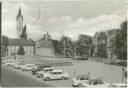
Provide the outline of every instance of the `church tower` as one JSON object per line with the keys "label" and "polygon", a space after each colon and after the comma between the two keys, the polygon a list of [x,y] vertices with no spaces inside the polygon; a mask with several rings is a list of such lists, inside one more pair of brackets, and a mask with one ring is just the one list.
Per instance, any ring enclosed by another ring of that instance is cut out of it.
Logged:
{"label": "church tower", "polygon": [[19,6],[19,11],[17,16],[16,19],[16,24],[17,36],[18,39],[21,39],[21,35],[23,31],[23,18],[20,7]]}

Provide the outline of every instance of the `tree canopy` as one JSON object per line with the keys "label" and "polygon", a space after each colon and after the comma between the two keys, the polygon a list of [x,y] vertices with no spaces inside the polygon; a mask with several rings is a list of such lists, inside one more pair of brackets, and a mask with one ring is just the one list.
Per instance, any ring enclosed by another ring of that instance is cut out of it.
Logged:
{"label": "tree canopy", "polygon": [[[22,56],[22,55],[26,54],[25,53],[24,49],[21,45],[18,50],[17,54]],[[21,58],[22,58],[22,57],[21,56]]]}
{"label": "tree canopy", "polygon": [[117,57],[118,59],[125,60],[127,59],[127,21],[126,21],[121,24],[121,28],[118,30],[117,31],[115,35],[115,39],[114,46],[115,46],[114,53]]}

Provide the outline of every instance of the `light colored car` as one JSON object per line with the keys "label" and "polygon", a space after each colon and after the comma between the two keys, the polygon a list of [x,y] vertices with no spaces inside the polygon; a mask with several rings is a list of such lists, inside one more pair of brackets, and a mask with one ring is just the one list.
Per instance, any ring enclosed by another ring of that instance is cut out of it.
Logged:
{"label": "light colored car", "polygon": [[18,69],[18,67],[23,63],[19,62],[16,62],[13,66],[13,68]]}
{"label": "light colored car", "polygon": [[13,62],[8,62],[6,63],[7,67],[12,67],[17,63]]}
{"label": "light colored car", "polygon": [[13,60],[8,59],[4,61],[5,65],[8,66],[9,66],[10,63],[13,63]]}
{"label": "light colored car", "polygon": [[36,72],[36,76],[39,77],[43,77],[43,74],[48,72],[52,72],[51,71],[56,69],[53,67],[49,67],[51,68],[45,68],[41,71]]}
{"label": "light colored car", "polygon": [[64,80],[69,78],[71,76],[66,72],[61,71],[63,70],[52,70],[52,71],[48,73],[44,73],[43,75],[43,79],[47,81],[48,81],[52,79],[60,79]]}
{"label": "light colored car", "polygon": [[112,85],[106,82],[101,79],[90,79],[86,82],[82,83],[81,87],[82,85],[82,87],[91,88],[98,88],[98,87],[102,88],[106,87],[104,88],[109,87]]}
{"label": "light colored car", "polygon": [[33,69],[37,69],[37,66],[34,64],[27,64],[21,67],[22,69],[22,71],[31,71]]}
{"label": "light colored car", "polygon": [[114,87],[115,88],[115,87],[122,88],[127,88],[127,84],[125,83],[112,83],[112,86],[110,87]]}
{"label": "light colored car", "polygon": [[82,83],[87,82],[87,79],[85,75],[78,75],[77,77],[72,79],[72,86],[74,87],[78,87],[82,85]]}

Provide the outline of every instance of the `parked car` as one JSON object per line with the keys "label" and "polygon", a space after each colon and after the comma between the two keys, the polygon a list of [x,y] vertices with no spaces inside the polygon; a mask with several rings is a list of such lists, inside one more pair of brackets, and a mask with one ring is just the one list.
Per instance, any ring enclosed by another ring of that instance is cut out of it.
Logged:
{"label": "parked car", "polygon": [[14,68],[19,69],[23,69],[25,65],[26,64],[22,63],[20,64],[19,64]]}
{"label": "parked car", "polygon": [[82,87],[91,88],[98,88],[98,87],[102,88],[111,86],[112,85],[106,82],[101,79],[90,79],[86,82],[82,83],[81,87],[82,85]]}
{"label": "parked car", "polygon": [[48,73],[44,73],[43,75],[43,79],[47,81],[48,81],[52,79],[60,79],[64,80],[69,78],[71,76],[66,72],[61,71],[63,70],[52,70],[52,71]]}
{"label": "parked car", "polygon": [[106,61],[105,64],[115,65],[117,60],[115,59],[110,59]]}
{"label": "parked car", "polygon": [[127,88],[127,84],[125,83],[112,83],[112,86],[111,87],[115,88],[116,87],[121,88],[125,88],[123,87]]}
{"label": "parked car", "polygon": [[39,77],[43,77],[44,72],[45,73],[51,72],[51,71],[56,69],[53,67],[49,67],[51,68],[45,68],[41,71],[36,72],[36,76]]}
{"label": "parked car", "polygon": [[86,76],[84,75],[78,75],[77,77],[72,79],[72,86],[75,87],[80,87],[81,86],[83,82],[87,82]]}
{"label": "parked car", "polygon": [[127,66],[127,60],[117,60],[116,63],[118,65],[123,66]]}
{"label": "parked car", "polygon": [[15,62],[8,62],[6,63],[7,67],[12,67],[17,63]]}
{"label": "parked car", "polygon": [[18,67],[23,63],[20,62],[18,62],[14,64],[13,67],[13,68],[18,69]]}
{"label": "parked car", "polygon": [[40,65],[36,67],[38,68],[36,69],[32,69],[32,74],[35,75],[36,75],[36,72],[41,71],[45,68],[47,67],[51,67],[48,65]]}
{"label": "parked car", "polygon": [[4,62],[6,66],[10,64],[11,63],[13,63],[13,60],[8,59],[4,61]]}
{"label": "parked car", "polygon": [[33,69],[37,69],[37,66],[34,64],[27,64],[22,67],[22,71],[31,71]]}

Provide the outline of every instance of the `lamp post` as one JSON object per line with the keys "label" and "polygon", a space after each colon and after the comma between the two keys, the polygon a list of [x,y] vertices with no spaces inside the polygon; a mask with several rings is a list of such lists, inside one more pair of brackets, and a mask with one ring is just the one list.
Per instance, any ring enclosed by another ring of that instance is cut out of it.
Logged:
{"label": "lamp post", "polygon": [[65,39],[64,42],[64,57],[66,57],[65,52]]}

